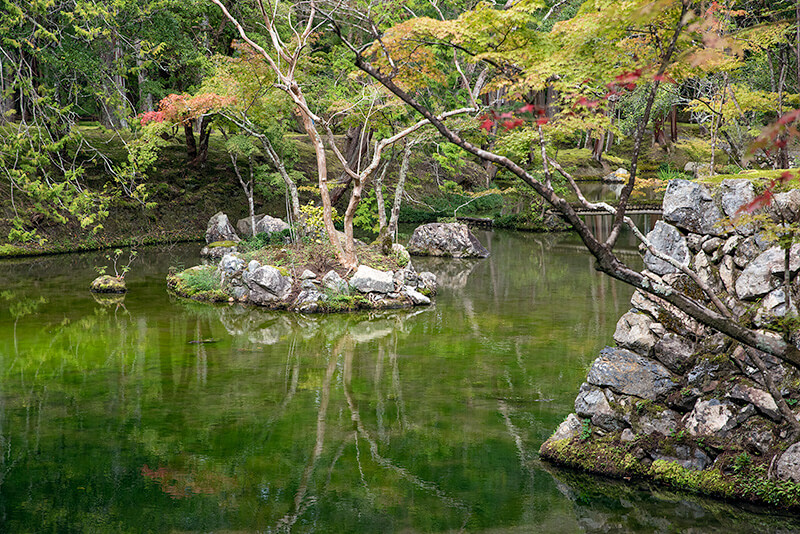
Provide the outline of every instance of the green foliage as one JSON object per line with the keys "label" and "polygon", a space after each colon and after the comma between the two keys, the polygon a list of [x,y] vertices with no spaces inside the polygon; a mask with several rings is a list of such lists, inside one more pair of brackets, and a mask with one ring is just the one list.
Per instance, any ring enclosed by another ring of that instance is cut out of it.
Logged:
{"label": "green foliage", "polygon": [[286,229],[279,232],[261,232],[253,236],[247,238],[238,243],[238,248],[244,252],[257,250],[269,246],[285,244],[291,236],[292,230],[290,229]]}
{"label": "green foliage", "polygon": [[592,435],[592,430],[591,423],[590,419],[586,418],[581,420],[581,431],[579,437],[580,441],[585,441],[589,439]]}
{"label": "green foliage", "polygon": [[177,273],[170,273],[167,278],[167,284],[170,289],[180,296],[200,300],[213,301],[225,301],[229,299],[228,295],[221,286],[221,280],[216,267],[212,265],[203,265],[193,267]]}
{"label": "green foliage", "polygon": [[691,138],[693,139],[678,140],[674,146],[676,151],[682,152],[688,161],[703,162],[710,161],[711,153],[711,145],[710,141],[698,138]]}
{"label": "green foliage", "polygon": [[734,459],[733,469],[735,473],[739,473],[749,469],[752,463],[752,457],[746,452],[742,452]]}
{"label": "green foliage", "polygon": [[356,209],[353,219],[354,226],[368,231],[377,232],[379,228],[379,218],[377,210],[377,199],[374,191],[370,191],[369,193],[363,196]]}
{"label": "green foliage", "polygon": [[657,174],[657,178],[662,181],[667,181],[675,179],[688,179],[692,178],[685,173],[673,167],[671,163],[667,162],[660,165]]}
{"label": "green foliage", "polygon": [[[325,227],[323,217],[323,207],[314,205],[312,201],[308,203],[300,206],[300,211],[303,218],[303,223],[310,234],[320,236],[325,234]],[[335,223],[336,222],[341,220],[335,208],[332,208],[332,217]]]}

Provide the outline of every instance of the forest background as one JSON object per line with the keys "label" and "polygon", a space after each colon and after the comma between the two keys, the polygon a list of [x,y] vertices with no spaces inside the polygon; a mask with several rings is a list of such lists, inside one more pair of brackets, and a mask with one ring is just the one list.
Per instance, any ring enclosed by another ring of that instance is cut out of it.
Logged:
{"label": "forest background", "polygon": [[[400,88],[435,112],[450,116],[448,125],[470,143],[507,158],[566,194],[568,180],[546,163],[550,158],[574,177],[599,176],[620,167],[639,172],[634,197],[647,187],[656,191],[669,179],[698,173],[725,176],[794,166],[791,134],[783,133],[775,146],[753,145],[767,126],[797,106],[800,81],[800,8],[795,2],[758,0],[728,2],[527,0],[502,4],[424,0],[408,2],[289,2],[283,3],[150,0],[4,2],[0,11],[0,210],[0,253],[8,255],[198,238],[211,214],[221,209],[236,217],[261,210],[296,221],[330,205],[345,217],[324,216],[332,223],[396,235],[397,221],[424,222],[469,214],[492,217],[497,225],[531,229],[547,229],[546,203],[502,167],[474,156],[437,134],[413,108],[356,66],[356,56],[367,57]],[[684,18],[684,27],[661,71],[658,66],[668,47],[676,16]],[[262,46],[275,56],[275,70],[256,49]],[[343,262],[353,262],[344,245],[337,253]],[[302,103],[292,96],[292,84],[302,90]],[[635,147],[638,126],[643,128],[640,148]],[[241,35],[233,21],[252,32]],[[315,140],[304,119],[318,132]]]}

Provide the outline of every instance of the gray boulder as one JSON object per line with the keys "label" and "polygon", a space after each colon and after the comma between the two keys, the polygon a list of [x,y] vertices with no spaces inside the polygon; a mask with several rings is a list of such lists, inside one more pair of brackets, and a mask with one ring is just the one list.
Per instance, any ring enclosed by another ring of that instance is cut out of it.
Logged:
{"label": "gray boulder", "polygon": [[686,180],[677,179],[669,181],[662,204],[664,220],[673,224],[678,227],[688,231],[700,234],[723,235],[726,231],[719,226],[723,216],[706,187],[700,184]]}
{"label": "gray boulder", "polygon": [[780,287],[768,293],[761,302],[754,318],[754,323],[758,326],[762,327],[776,320],[784,317],[790,312],[795,315],[797,311],[793,303],[790,311],[786,301],[784,288]]}
{"label": "gray boulder", "polygon": [[694,408],[685,418],[685,427],[689,434],[693,436],[718,436],[722,437],[737,425],[736,408],[733,404],[728,401],[721,401],[717,399],[712,399],[707,401],[698,400]]}
{"label": "gray boulder", "polygon": [[458,223],[433,223],[420,226],[415,229],[406,249],[411,255],[426,256],[442,256],[460,258],[485,258],[489,256],[489,252],[472,233],[466,225]]}
{"label": "gray boulder", "polygon": [[617,170],[610,173],[602,177],[601,181],[607,183],[623,183],[627,182],[630,177],[630,172],[623,168],[618,168]]}
{"label": "gray boulder", "polygon": [[736,384],[730,391],[728,395],[732,399],[751,404],[757,408],[763,414],[778,422],[782,420],[777,404],[771,395],[767,392],[763,390],[742,384]]}
{"label": "gray boulder", "polygon": [[[741,300],[753,300],[763,296],[779,285],[780,281],[779,277],[784,271],[784,251],[778,247],[774,246],[763,252],[747,265],[737,279],[735,285],[736,293]],[[794,244],[791,249],[789,270],[793,273],[800,269],[800,244]]]}
{"label": "gray boulder", "polygon": [[253,303],[263,305],[273,304],[284,300],[290,295],[292,288],[292,278],[282,275],[279,270],[272,266],[259,266],[252,272],[249,268],[243,272],[243,279],[245,283],[250,290],[250,299]]}
{"label": "gray boulder", "polygon": [[[722,181],[718,191],[721,206],[724,213],[729,219],[735,219],[739,214],[740,207],[741,208],[755,199],[755,191],[752,183],[746,179],[727,179]],[[751,223],[745,224],[736,224],[736,232],[745,235],[750,235],[754,233],[756,227]]]}
{"label": "gray boulder", "polygon": [[327,300],[327,296],[314,287],[311,287],[303,290],[299,293],[292,307],[295,310],[302,313],[313,313],[318,311],[321,301]]}
{"label": "gray boulder", "polygon": [[[661,253],[674,259],[679,263],[685,266],[689,264],[690,254],[686,239],[675,227],[662,221],[658,221],[652,231],[647,234],[647,238],[656,250]],[[659,275],[678,272],[678,269],[667,262],[656,257],[648,250],[644,257],[645,264],[649,270]]]}
{"label": "gray boulder", "polygon": [[419,274],[419,278],[423,288],[434,294],[437,290],[437,276],[429,271],[424,271]]}
{"label": "gray boulder", "polygon": [[348,294],[348,285],[346,281],[340,277],[337,271],[331,270],[322,277],[322,286],[334,292]]}
{"label": "gray boulder", "polygon": [[684,445],[676,445],[674,455],[666,455],[658,453],[653,453],[653,459],[677,463],[687,469],[694,470],[702,470],[712,464],[712,460],[702,449],[695,447],[691,447]]}
{"label": "gray boulder", "polygon": [[657,414],[650,414],[646,413],[639,418],[638,425],[640,432],[646,435],[650,435],[656,433],[665,436],[671,435],[677,428],[680,417],[678,413],[670,409],[666,409]]}
{"label": "gray boulder", "polygon": [[772,202],[767,211],[770,216],[777,222],[784,220],[793,220],[800,211],[800,189],[793,189],[790,191],[776,194]]}
{"label": "gray boulder", "polygon": [[279,218],[272,217],[268,215],[264,215],[256,224],[256,233],[275,233],[284,231],[290,228],[289,224]]}
{"label": "gray boulder", "polygon": [[649,355],[656,342],[656,337],[651,330],[651,325],[656,324],[647,314],[629,311],[620,318],[617,324],[614,335],[614,339],[619,346],[628,349],[645,356]]}
{"label": "gray boulder", "polygon": [[743,268],[760,254],[762,250],[754,236],[749,236],[737,244],[737,245],[734,251],[734,262],[739,268]]}
{"label": "gray boulder", "polygon": [[581,387],[580,391],[575,401],[575,411],[578,416],[590,419],[593,425],[605,430],[610,431],[619,430],[625,426],[611,406],[603,390],[585,383]]}
{"label": "gray boulder", "polygon": [[778,479],[796,483],[800,483],[800,443],[795,443],[788,448],[780,457],[777,462],[775,472]]}
{"label": "gray boulder", "polygon": [[616,392],[646,399],[653,400],[664,397],[672,390],[679,385],[673,380],[668,369],[661,364],[625,349],[619,349],[607,347],[601,351],[600,355],[593,363],[587,377],[588,382],[597,386],[609,387]]}
{"label": "gray boulder", "polygon": [[220,246],[206,246],[202,248],[200,253],[201,257],[215,260],[219,260],[226,255],[236,253],[239,249],[235,246],[230,247]]}
{"label": "gray boulder", "polygon": [[431,302],[430,298],[417,291],[409,286],[404,286],[403,293],[411,300],[414,305],[429,305]]}
{"label": "gray boulder", "polygon": [[350,286],[362,293],[389,293],[394,291],[393,272],[380,271],[364,265],[360,265],[358,269],[350,281]]}
{"label": "gray boulder", "polygon": [[574,413],[570,413],[553,434],[548,441],[570,440],[580,435],[582,431],[582,422]]}
{"label": "gray boulder", "polygon": [[[241,235],[248,237],[253,235],[251,228],[251,219],[249,216],[238,220],[236,224],[236,228]],[[253,218],[256,224],[264,217],[264,214],[256,214]]]}
{"label": "gray boulder", "polygon": [[692,362],[692,356],[694,352],[694,344],[686,338],[673,333],[666,333],[654,346],[654,357],[663,364],[670,370],[676,373],[681,373],[687,369]]}
{"label": "gray boulder", "polygon": [[[254,216],[255,224],[255,233],[273,233],[282,231],[290,228],[286,222],[279,218],[272,217],[264,214],[258,214]],[[242,236],[252,236],[251,223],[250,216],[237,220],[236,228]]]}
{"label": "gray boulder", "polygon": [[220,211],[210,218],[207,227],[205,238],[207,244],[223,241],[230,241],[238,243],[241,240],[230,222],[227,215]]}
{"label": "gray boulder", "polygon": [[719,272],[719,277],[726,291],[731,295],[735,293],[735,267],[733,257],[728,255],[723,256],[718,268]]}
{"label": "gray boulder", "polygon": [[245,268],[245,261],[234,254],[226,254],[221,258],[218,268],[227,277],[231,276],[241,271]]}
{"label": "gray boulder", "polygon": [[301,273],[300,278],[302,280],[313,280],[317,278],[316,274],[313,272],[307,269],[306,269]]}

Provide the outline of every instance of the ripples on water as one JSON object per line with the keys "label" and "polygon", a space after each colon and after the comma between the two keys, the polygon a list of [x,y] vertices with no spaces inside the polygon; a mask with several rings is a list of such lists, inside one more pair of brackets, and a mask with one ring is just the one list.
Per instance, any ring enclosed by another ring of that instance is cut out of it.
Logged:
{"label": "ripples on water", "polygon": [[555,469],[539,463],[535,451],[572,408],[573,399],[591,361],[611,338],[617,318],[628,309],[631,290],[598,274],[572,237],[497,232],[477,232],[493,256],[481,261],[413,259],[418,268],[436,272],[441,288],[434,306],[422,310],[304,317],[235,306],[213,306],[171,298],[165,292],[164,277],[170,265],[188,266],[197,262],[197,245],[142,251],[128,278],[129,295],[117,300],[95,299],[87,289],[100,253],[0,262],[0,530],[10,532],[289,532],[476,532],[793,532],[797,522],[686,495],[608,481]]}

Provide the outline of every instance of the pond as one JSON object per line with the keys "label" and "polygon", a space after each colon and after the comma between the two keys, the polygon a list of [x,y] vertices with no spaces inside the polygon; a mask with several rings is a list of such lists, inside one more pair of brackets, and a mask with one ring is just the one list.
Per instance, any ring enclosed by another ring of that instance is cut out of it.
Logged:
{"label": "pond", "polygon": [[164,278],[170,266],[189,266],[198,262],[198,244],[143,250],[128,276],[129,293],[122,301],[95,299],[87,290],[96,266],[107,263],[99,253],[0,262],[0,531],[7,532],[635,532],[788,532],[800,529],[800,522],[785,516],[629,483],[623,484],[561,470],[539,463],[536,450],[570,411],[579,386],[598,351],[611,341],[616,321],[629,307],[630,289],[597,273],[573,236],[494,232],[476,232],[493,256],[481,261],[414,259],[417,268],[436,272],[441,286],[434,306],[423,310],[319,316],[303,316],[230,306],[212,306],[169,297]]}

